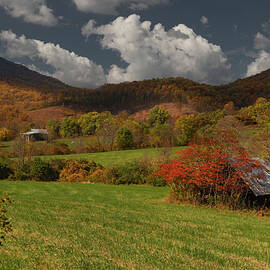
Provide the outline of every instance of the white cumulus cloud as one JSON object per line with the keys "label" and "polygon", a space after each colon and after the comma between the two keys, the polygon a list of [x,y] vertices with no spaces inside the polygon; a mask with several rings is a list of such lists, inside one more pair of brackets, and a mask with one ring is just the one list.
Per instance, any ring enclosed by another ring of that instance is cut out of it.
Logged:
{"label": "white cumulus cloud", "polygon": [[251,76],[257,74],[270,68],[270,39],[264,35],[260,33],[257,33],[254,40],[254,48],[259,51],[258,52],[253,62],[248,65],[247,69],[246,76]]}
{"label": "white cumulus cloud", "polygon": [[24,35],[18,36],[11,31],[2,31],[0,34],[0,43],[4,49],[4,55],[15,59],[23,57],[26,57],[33,60],[40,60],[54,69],[54,73],[51,74],[43,72],[56,78],[68,84],[81,87],[98,87],[106,82],[104,71],[102,66],[96,64],[87,58],[79,56],[74,53],[64,49],[57,45],[50,43],[46,43],[42,41],[33,39],[27,39]]}
{"label": "white cumulus cloud", "polygon": [[250,76],[255,75],[270,68],[270,53],[267,52],[263,50],[259,52],[258,56],[252,63],[248,65],[246,76]]}
{"label": "white cumulus cloud", "polygon": [[4,8],[9,15],[16,18],[21,18],[25,21],[29,23],[37,24],[47,26],[53,26],[57,24],[58,22],[58,18],[54,16],[53,11],[53,10],[48,7],[46,3],[46,0],[0,0],[0,7]]}
{"label": "white cumulus cloud", "polygon": [[134,10],[138,10],[147,9],[152,6],[160,4],[166,4],[170,2],[172,0],[146,0],[148,1],[142,0],[73,0],[73,1],[78,9],[79,10],[83,12],[91,12],[101,14],[117,14],[117,9],[122,6],[126,6],[131,9]]}
{"label": "white cumulus cloud", "polygon": [[103,26],[96,26],[95,21],[91,20],[82,28],[82,34],[86,37],[94,34],[102,36],[100,42],[104,48],[113,50],[119,53],[123,61],[128,65],[125,69],[113,64],[107,76],[107,82],[116,83],[126,81],[149,79],[156,77],[183,76],[198,81],[206,83],[223,83],[230,80],[230,66],[225,55],[220,47],[210,43],[202,37],[194,33],[193,30],[182,24],[180,24],[166,31],[164,27],[160,23],[152,27],[149,21],[141,21],[140,16],[134,14],[126,18],[119,17],[111,23]]}

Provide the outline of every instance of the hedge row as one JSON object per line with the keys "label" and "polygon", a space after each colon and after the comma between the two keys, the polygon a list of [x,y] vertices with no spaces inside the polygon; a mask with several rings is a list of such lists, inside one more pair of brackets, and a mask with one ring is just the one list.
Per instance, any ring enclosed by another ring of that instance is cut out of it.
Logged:
{"label": "hedge row", "polygon": [[57,160],[45,161],[39,158],[35,158],[32,162],[25,162],[22,164],[18,162],[11,162],[7,159],[2,158],[0,161],[0,179],[5,179],[17,181],[24,181],[28,180],[37,181],[50,181],[73,182],[80,182],[99,183],[120,185],[121,184],[150,184],[156,186],[163,186],[167,184],[162,178],[154,175],[154,173],[158,167],[156,163],[154,162],[139,161],[125,164],[119,167],[104,168],[103,166],[93,161],[83,160]]}

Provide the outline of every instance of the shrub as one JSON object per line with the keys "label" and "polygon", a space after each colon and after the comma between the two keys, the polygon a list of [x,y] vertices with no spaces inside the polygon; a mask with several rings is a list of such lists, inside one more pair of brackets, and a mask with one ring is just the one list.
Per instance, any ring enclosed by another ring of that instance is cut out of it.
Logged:
{"label": "shrub", "polygon": [[0,157],[0,180],[6,179],[11,175],[12,171],[10,167],[8,159],[3,157]]}
{"label": "shrub", "polygon": [[119,170],[120,169],[116,167],[112,167],[110,168],[105,168],[103,174],[103,180],[102,178],[103,183],[108,184],[120,184],[118,183],[118,179],[119,179],[121,175]]}
{"label": "shrub", "polygon": [[123,127],[119,129],[115,141],[119,149],[128,149],[132,147],[133,145],[133,136],[130,130],[124,127]]}
{"label": "shrub", "polygon": [[126,163],[126,164],[119,167],[119,172],[120,176],[117,180],[117,183],[115,184],[145,184],[145,176],[149,175],[148,174],[148,168],[143,163],[139,162],[129,162],[131,163]]}
{"label": "shrub", "polygon": [[132,162],[126,163],[119,167],[106,168],[101,176],[101,171],[99,176],[103,183],[109,184],[120,185],[137,185],[148,184],[156,186],[162,186],[167,183],[161,178],[153,175],[154,171],[154,167],[149,163],[142,161]]}
{"label": "shrub", "polygon": [[34,159],[31,165],[30,172],[31,179],[38,181],[53,181],[57,180],[57,173],[48,162],[41,160],[43,159],[37,158],[35,159]]}
{"label": "shrub", "polygon": [[2,246],[4,241],[7,234],[12,231],[12,228],[11,219],[7,217],[7,204],[11,203],[11,201],[9,197],[5,194],[4,193],[3,198],[0,198],[0,246]]}
{"label": "shrub", "polygon": [[230,207],[235,208],[242,205],[249,190],[248,186],[243,179],[246,171],[257,165],[251,160],[246,152],[245,152],[232,141],[230,145],[212,140],[208,140],[196,145],[191,145],[178,156],[173,162],[163,165],[157,175],[160,176],[170,184],[173,197],[179,200],[185,200],[197,203],[206,203],[212,205],[216,205],[220,203],[228,204]]}
{"label": "shrub", "polygon": [[60,181],[71,182],[77,182],[88,181],[92,174],[98,169],[102,168],[102,166],[98,164],[93,161],[81,160],[68,160],[65,165],[61,172],[59,177]]}
{"label": "shrub", "polygon": [[31,166],[29,161],[22,164],[21,165],[20,161],[16,161],[18,162],[14,162],[13,167],[13,174],[10,175],[8,179],[12,181],[24,181],[31,180],[31,176],[30,172]]}
{"label": "shrub", "polygon": [[106,183],[105,180],[105,170],[101,168],[96,169],[88,178],[89,182],[96,183]]}

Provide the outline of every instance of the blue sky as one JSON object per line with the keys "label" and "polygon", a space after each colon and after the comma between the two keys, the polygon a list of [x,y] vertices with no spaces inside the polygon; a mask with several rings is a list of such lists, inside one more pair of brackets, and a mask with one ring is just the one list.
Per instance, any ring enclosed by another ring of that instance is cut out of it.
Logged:
{"label": "blue sky", "polygon": [[255,74],[270,68],[270,2],[266,0],[255,1],[251,0],[226,1],[206,0],[202,1],[194,0],[59,0],[0,0],[0,56],[4,57],[47,75],[53,76],[71,85],[92,88],[107,83],[148,79],[159,77],[186,77],[200,82],[214,84],[223,84],[237,79]]}

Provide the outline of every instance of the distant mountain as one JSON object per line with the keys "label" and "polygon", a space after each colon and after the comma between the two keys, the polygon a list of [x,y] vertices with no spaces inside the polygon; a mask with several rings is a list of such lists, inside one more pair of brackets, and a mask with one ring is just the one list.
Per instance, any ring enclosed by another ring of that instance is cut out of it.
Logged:
{"label": "distant mountain", "polygon": [[[90,111],[101,111],[108,110],[116,113],[125,110],[132,113],[147,109],[156,104],[164,103],[168,102],[183,105],[187,105],[193,111],[209,111],[224,107],[222,106],[232,100],[238,108],[250,105],[255,102],[258,97],[270,98],[270,69],[252,77],[241,79],[227,85],[215,86],[197,83],[187,79],[181,78],[177,78],[155,79],[142,81],[128,82],[117,84],[108,84],[96,89],[82,89],[69,86],[56,79],[42,75],[23,66],[0,58],[0,104],[12,106],[8,109],[12,110],[16,107],[23,111],[45,108],[52,106],[63,106],[70,109],[83,112]],[[0,122],[1,120],[1,107],[0,109]]]}
{"label": "distant mountain", "polygon": [[5,59],[0,57],[0,81],[4,81],[11,85],[19,86],[25,88],[32,88],[48,90],[58,89],[62,89],[68,87],[70,87],[60,81],[54,78],[43,75],[37,72],[31,70],[22,65],[11,62]]}

